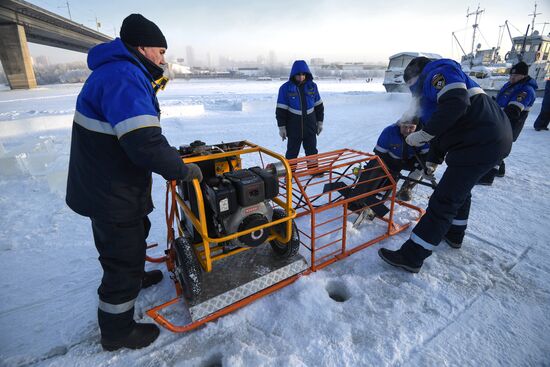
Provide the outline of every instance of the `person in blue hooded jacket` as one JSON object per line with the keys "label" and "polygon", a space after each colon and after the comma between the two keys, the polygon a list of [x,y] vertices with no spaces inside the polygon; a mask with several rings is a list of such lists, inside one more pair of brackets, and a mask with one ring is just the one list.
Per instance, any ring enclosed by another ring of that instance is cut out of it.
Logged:
{"label": "person in blue hooded jacket", "polygon": [[151,196],[152,172],[158,173],[168,180],[203,180],[199,166],[183,164],[177,149],[170,146],[161,131],[159,106],[156,94],[163,76],[164,55],[167,45],[165,37],[156,25],[139,14],[133,14],[124,19],[120,32],[121,38],[96,46],[88,52],[88,66],[92,71],[78,96],[73,123],[66,198],[67,205],[76,213],[90,218],[94,240],[104,274],[99,289],[98,321],[101,333],[101,344],[105,350],[114,350],[124,347],[135,349],[147,346],[157,338],[159,330],[155,324],[137,323],[133,320],[135,302],[140,290],[162,281],[161,270],[145,272],[146,239],[151,225],[147,216],[153,209]]}
{"label": "person in blue hooded jacket", "polygon": [[509,120],[493,99],[487,96],[483,90],[462,71],[460,65],[453,60],[443,59],[433,61],[424,57],[419,57],[412,60],[404,71],[404,79],[413,94],[419,101],[418,112],[424,128],[407,136],[406,143],[412,146],[421,146],[430,141],[430,151],[427,160],[433,163],[441,163],[445,160],[447,167],[430,198],[426,212],[414,228],[409,239],[397,250],[379,249],[379,256],[389,264],[413,272],[418,272],[435,247],[444,239],[452,248],[461,248],[468,221],[471,199],[471,190],[479,179],[509,154],[512,142],[512,131]]}
{"label": "person in blue hooded jacket", "polygon": [[[528,75],[528,65],[524,62],[519,62],[510,69],[510,77],[508,82],[501,88],[496,97],[496,101],[509,118],[511,124],[513,136],[513,143],[517,140],[522,130],[530,110],[536,98],[536,90],[538,86],[535,80]],[[478,184],[489,186],[493,183],[495,177],[504,177],[505,173],[505,164],[503,160],[498,166],[488,172],[485,176],[481,178]]]}
{"label": "person in blue hooded jacket", "polygon": [[317,136],[323,131],[324,107],[316,83],[313,82],[313,77],[306,62],[302,60],[296,60],[293,64],[291,70],[289,80],[280,87],[278,94],[276,110],[276,119],[279,130],[279,134],[283,141],[288,138],[286,159],[297,158],[302,144],[306,155],[313,155],[318,153],[317,148]]}

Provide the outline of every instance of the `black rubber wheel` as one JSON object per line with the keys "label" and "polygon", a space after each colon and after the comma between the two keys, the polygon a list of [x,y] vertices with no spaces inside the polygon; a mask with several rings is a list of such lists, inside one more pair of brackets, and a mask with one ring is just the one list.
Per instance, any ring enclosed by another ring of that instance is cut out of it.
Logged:
{"label": "black rubber wheel", "polygon": [[175,259],[175,265],[174,274],[182,289],[183,295],[186,299],[191,301],[201,293],[202,287],[202,269],[190,244],[184,237],[179,237],[174,241]]}
{"label": "black rubber wheel", "polygon": [[[291,238],[289,243],[282,243],[276,240],[271,240],[270,243],[272,249],[277,256],[284,258],[289,258],[295,256],[298,252],[300,246],[300,242],[299,233],[296,224],[292,219],[292,231]],[[275,209],[273,213],[273,221],[286,217],[285,211],[281,209]],[[275,227],[275,231],[283,236],[286,234],[286,223],[281,223]]]}

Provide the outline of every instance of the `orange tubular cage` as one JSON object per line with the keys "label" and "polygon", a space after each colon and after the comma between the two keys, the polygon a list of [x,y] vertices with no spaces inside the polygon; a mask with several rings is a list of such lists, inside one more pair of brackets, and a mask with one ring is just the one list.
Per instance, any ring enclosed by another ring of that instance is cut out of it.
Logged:
{"label": "orange tubular cage", "polygon": [[[204,270],[212,271],[212,262],[229,255],[211,256],[209,243],[219,243],[238,236],[282,223],[287,224],[286,239],[273,232],[269,238],[275,238],[284,243],[290,241],[291,229],[291,220],[296,220],[301,242],[300,253],[306,258],[309,266],[306,270],[236,302],[201,319],[182,326],[175,325],[161,315],[160,311],[183,300],[180,284],[176,282],[177,297],[147,311],[148,315],[161,325],[174,332],[184,332],[189,331],[242,307],[262,297],[290,284],[302,276],[323,268],[358,251],[403,231],[412,223],[398,224],[393,219],[396,204],[412,210],[418,214],[412,219],[416,221],[425,213],[422,209],[408,203],[396,200],[396,182],[380,158],[372,154],[346,148],[325,153],[288,160],[278,154],[248,142],[244,142],[243,149],[224,153],[226,156],[259,153],[263,165],[262,153],[283,163],[287,174],[279,179],[280,195],[272,200],[287,213],[286,217],[262,226],[221,238],[210,239],[206,230],[204,208],[200,208],[199,218],[196,218],[176,192],[176,186],[174,181],[168,183],[166,197],[166,217],[168,229],[168,249],[164,257],[157,258],[147,257],[148,262],[166,262],[169,271],[173,271],[174,265],[170,244],[174,237],[173,223],[175,219],[180,233],[178,206],[187,215],[203,238],[203,243],[195,246],[195,252]],[[348,216],[354,212],[347,207],[350,203],[367,197],[376,198],[368,203],[370,207],[383,203],[389,202],[389,213],[378,221],[385,223],[380,232],[360,244],[348,244]],[[340,191],[365,185],[375,180],[387,182],[382,186],[354,197],[345,198]],[[359,173],[367,170],[376,170],[378,176],[362,182],[356,180]],[[216,158],[221,154],[183,159],[187,163]],[[324,184],[331,184],[337,181],[344,183],[337,188],[330,190],[323,190]],[[202,198],[201,187],[195,179],[193,185],[198,197]],[[377,159],[378,167],[366,168],[367,163]],[[355,172],[349,172],[355,167],[360,168]],[[238,252],[249,250],[244,248]]]}

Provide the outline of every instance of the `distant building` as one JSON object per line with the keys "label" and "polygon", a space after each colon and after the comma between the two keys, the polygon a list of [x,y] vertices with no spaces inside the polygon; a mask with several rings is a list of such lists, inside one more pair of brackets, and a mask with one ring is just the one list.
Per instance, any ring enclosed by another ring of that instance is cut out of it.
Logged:
{"label": "distant building", "polygon": [[49,60],[47,56],[42,55],[34,58],[33,59],[33,64],[39,66],[48,66],[49,64]]}
{"label": "distant building", "polygon": [[236,69],[236,72],[243,75],[247,77],[256,77],[265,75],[265,71],[263,68],[253,67],[240,67]]}
{"label": "distant building", "polygon": [[319,65],[323,65],[325,63],[324,58],[311,58],[310,63],[310,65],[315,66]]}
{"label": "distant building", "polygon": [[277,64],[277,57],[275,51],[271,50],[269,53],[268,59],[268,63],[271,68]]}
{"label": "distant building", "polygon": [[171,78],[190,78],[192,74],[191,68],[187,66],[176,63],[168,63],[167,72],[168,77]]}
{"label": "distant building", "polygon": [[382,77],[384,73],[383,67],[378,65],[368,64],[361,62],[351,62],[349,63],[345,63],[313,64],[312,62],[311,69],[312,73],[317,77],[333,77],[346,79]]}
{"label": "distant building", "polygon": [[265,65],[266,61],[266,58],[262,55],[258,55],[256,61],[258,65]]}
{"label": "distant building", "polygon": [[195,62],[194,51],[192,46],[187,46],[186,49],[187,65],[191,66],[191,67],[195,66]]}

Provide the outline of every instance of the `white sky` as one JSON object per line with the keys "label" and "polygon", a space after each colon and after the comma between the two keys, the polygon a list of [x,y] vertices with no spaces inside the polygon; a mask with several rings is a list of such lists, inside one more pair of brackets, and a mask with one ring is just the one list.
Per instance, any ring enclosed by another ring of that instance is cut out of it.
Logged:
{"label": "white sky", "polygon": [[[386,63],[389,56],[400,51],[421,51],[438,53],[445,57],[460,58],[460,51],[451,34],[457,30],[457,36],[467,50],[471,49],[471,28],[473,17],[466,24],[466,9],[474,10],[479,2],[439,0],[384,0],[339,0],[266,1],[234,0],[173,1],[139,2],[127,0],[115,1],[95,0],[91,6],[88,2],[69,1],[73,20],[95,29],[95,16],[102,24],[101,31],[112,36],[118,31],[124,17],[133,12],[139,12],[159,25],[168,40],[168,56],[186,58],[186,46],[192,46],[197,60],[206,60],[208,52],[214,65],[220,55],[239,60],[255,60],[259,55],[267,58],[270,51],[274,51],[279,61],[320,57],[328,61],[361,61]],[[531,19],[528,15],[533,12],[534,0],[486,0],[481,2],[481,8],[485,10],[480,19],[480,29],[487,42],[479,36],[477,42],[482,43],[483,48],[496,45],[500,26],[507,20],[524,33]],[[85,60],[85,55],[31,44],[32,56],[48,55],[50,62]],[[33,0],[32,3],[64,16],[68,15],[65,0]],[[550,22],[550,0],[538,0],[537,23]],[[511,46],[506,32],[502,46],[505,51]],[[518,36],[519,32],[511,26],[512,36]],[[543,24],[537,24],[534,28],[542,30]],[[550,24],[545,27],[545,33],[550,32]]]}

